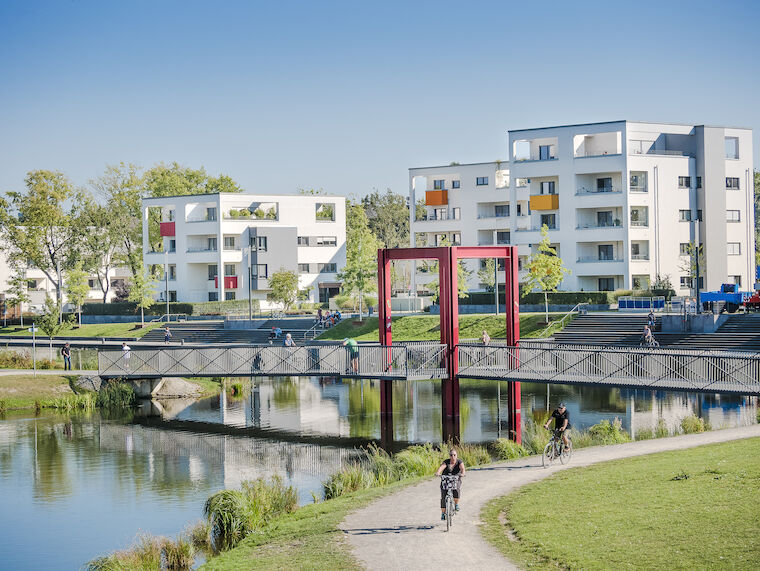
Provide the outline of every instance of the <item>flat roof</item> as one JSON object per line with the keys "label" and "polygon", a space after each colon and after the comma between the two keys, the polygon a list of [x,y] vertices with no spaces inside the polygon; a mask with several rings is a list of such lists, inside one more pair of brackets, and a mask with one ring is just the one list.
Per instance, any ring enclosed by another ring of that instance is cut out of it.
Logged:
{"label": "flat roof", "polygon": [[193,194],[177,195],[170,195],[158,197],[143,197],[142,200],[162,200],[178,198],[201,197],[233,196],[254,196],[252,197],[269,196],[298,197],[312,197],[316,198],[321,197],[344,199],[347,197],[341,195],[327,194],[284,194],[246,193],[216,192],[216,193]]}
{"label": "flat roof", "polygon": [[547,126],[521,129],[511,129],[506,132],[511,133],[540,130],[560,128],[583,127],[588,126],[624,123],[659,124],[664,125],[699,127],[750,130],[753,129],[746,127],[720,125],[710,125],[691,123],[680,123],[661,121],[649,121],[627,120],[622,120],[585,123]]}
{"label": "flat roof", "polygon": [[487,165],[499,163],[504,164],[509,164],[509,161],[503,160],[505,161],[488,161],[484,162],[464,163],[435,166],[419,167],[414,167],[407,169],[411,171],[416,170],[437,169],[444,168],[455,168],[457,167],[468,166]]}

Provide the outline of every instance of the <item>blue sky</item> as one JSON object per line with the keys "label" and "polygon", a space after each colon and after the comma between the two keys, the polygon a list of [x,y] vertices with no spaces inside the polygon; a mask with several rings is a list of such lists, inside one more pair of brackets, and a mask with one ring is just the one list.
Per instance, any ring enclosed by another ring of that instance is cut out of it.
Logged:
{"label": "blue sky", "polygon": [[538,126],[623,119],[747,126],[755,130],[755,164],[760,167],[760,76],[758,72],[760,3],[732,1],[712,2],[322,2],[64,1],[48,2],[0,0],[0,192],[22,188],[25,172],[34,169],[62,170],[78,185],[102,173],[105,165],[126,161],[145,166],[172,161],[232,176],[249,192],[291,193],[300,188],[323,188],[330,193],[363,195],[375,188],[407,193],[409,167],[507,158],[506,130]]}

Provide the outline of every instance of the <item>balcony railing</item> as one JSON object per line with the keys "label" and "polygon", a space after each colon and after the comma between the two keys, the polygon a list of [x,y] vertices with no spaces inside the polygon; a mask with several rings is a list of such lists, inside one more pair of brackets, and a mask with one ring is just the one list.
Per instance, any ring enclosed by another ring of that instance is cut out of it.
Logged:
{"label": "balcony railing", "polygon": [[443,215],[424,215],[416,218],[415,221],[436,221],[453,220],[460,219],[448,214]]}
{"label": "balcony railing", "polygon": [[218,248],[200,247],[188,247],[186,251],[188,253],[209,252],[216,252]]}
{"label": "balcony railing", "polygon": [[650,257],[648,253],[644,254],[632,254],[631,256],[631,260],[645,261],[649,261]]}
{"label": "balcony railing", "polygon": [[604,258],[585,256],[587,257],[579,257],[577,260],[578,263],[586,263],[607,262],[623,262],[623,259],[619,258]]}
{"label": "balcony railing", "polygon": [[630,188],[630,192],[641,193],[646,193],[649,191],[648,190],[647,186],[631,186]]}
{"label": "balcony railing", "polygon": [[593,157],[612,156],[616,156],[621,154],[620,150],[608,149],[610,150],[596,151],[587,151],[575,154],[574,157],[576,158]]}
{"label": "balcony railing", "polygon": [[478,219],[500,218],[507,218],[511,215],[508,213],[504,213],[498,214],[500,213],[488,213],[486,214],[480,214],[478,215]]}
{"label": "balcony railing", "polygon": [[603,194],[607,194],[620,193],[623,191],[618,187],[604,187],[600,188],[596,187],[581,187],[576,190],[576,195]]}
{"label": "balcony railing", "polygon": [[617,223],[581,223],[576,226],[576,229],[582,230],[583,229],[613,228],[622,228],[622,224],[618,219]]}
{"label": "balcony railing", "polygon": [[[523,228],[519,227],[515,230],[519,232],[536,231],[541,231],[543,225],[539,225],[537,226],[530,226]],[[559,224],[553,225],[546,225],[549,231],[559,230]]]}
{"label": "balcony railing", "polygon": [[217,217],[213,217],[203,216],[204,217],[199,217],[187,218],[186,221],[188,223],[209,222],[213,222],[217,221]]}
{"label": "balcony railing", "polygon": [[631,220],[630,225],[633,227],[648,227],[648,221],[646,220],[642,221],[636,220]]}

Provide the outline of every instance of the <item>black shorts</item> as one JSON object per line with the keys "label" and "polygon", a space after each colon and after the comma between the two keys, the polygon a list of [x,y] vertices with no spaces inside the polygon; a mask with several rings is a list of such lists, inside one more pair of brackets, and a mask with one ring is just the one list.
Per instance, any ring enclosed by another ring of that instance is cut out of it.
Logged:
{"label": "black shorts", "polygon": [[[445,508],[446,506],[446,502],[447,490],[443,489],[441,489],[441,508]],[[452,490],[453,496],[456,500],[460,498],[460,488],[456,488]]]}

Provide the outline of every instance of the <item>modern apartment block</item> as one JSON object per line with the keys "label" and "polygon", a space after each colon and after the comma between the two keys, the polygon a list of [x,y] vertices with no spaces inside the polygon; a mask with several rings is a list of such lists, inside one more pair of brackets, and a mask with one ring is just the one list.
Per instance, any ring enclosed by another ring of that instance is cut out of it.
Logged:
{"label": "modern apartment block", "polygon": [[[754,228],[752,137],[751,129],[709,126],[618,121],[509,131],[509,161],[410,169],[410,202],[424,201],[424,216],[411,215],[412,244],[436,244],[447,238],[452,244],[473,245],[506,244],[518,245],[522,264],[537,247],[542,224],[548,226],[550,239],[572,274],[565,278],[560,289],[592,291],[622,289],[645,289],[658,276],[668,276],[676,292],[685,296],[693,291],[689,262],[690,242],[703,244],[702,290],[715,290],[728,281],[750,290],[754,282]],[[473,290],[479,287],[476,273],[468,284]]]}
{"label": "modern apartment block", "polygon": [[[337,272],[343,268],[346,260],[345,237],[345,197],[313,195],[263,195],[220,193],[216,194],[147,198],[143,200],[144,262],[146,266],[156,265],[168,268],[168,301],[206,301],[247,299],[249,287],[252,299],[265,300],[269,287],[269,278],[281,268],[299,273],[299,290],[309,289],[310,301],[325,301],[338,293]],[[165,299],[165,285],[161,283],[157,298]],[[151,226],[161,237],[160,241],[151,239]],[[160,231],[150,220],[160,218]]]}

